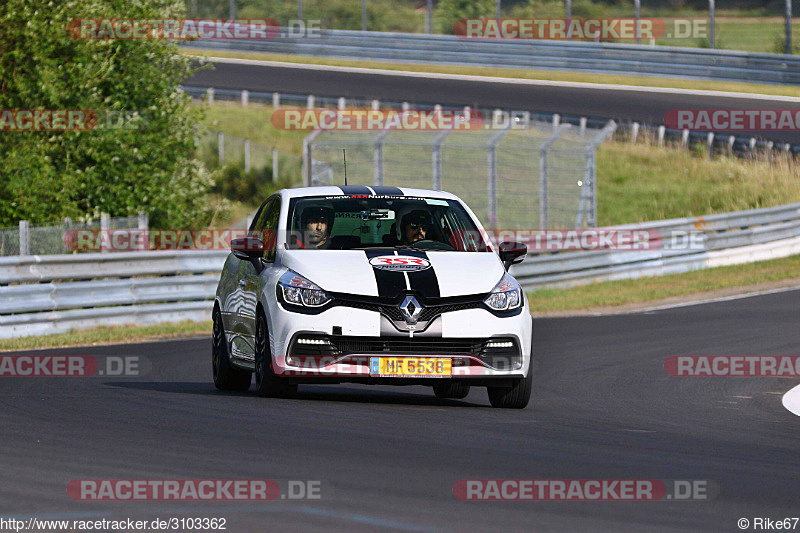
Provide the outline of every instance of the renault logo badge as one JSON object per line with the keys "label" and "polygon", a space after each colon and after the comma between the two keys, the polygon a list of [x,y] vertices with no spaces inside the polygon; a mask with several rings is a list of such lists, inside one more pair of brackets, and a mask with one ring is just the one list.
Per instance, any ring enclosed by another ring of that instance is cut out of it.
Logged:
{"label": "renault logo badge", "polygon": [[400,309],[406,322],[411,325],[416,324],[419,316],[422,310],[422,307],[414,296],[406,296],[400,306]]}

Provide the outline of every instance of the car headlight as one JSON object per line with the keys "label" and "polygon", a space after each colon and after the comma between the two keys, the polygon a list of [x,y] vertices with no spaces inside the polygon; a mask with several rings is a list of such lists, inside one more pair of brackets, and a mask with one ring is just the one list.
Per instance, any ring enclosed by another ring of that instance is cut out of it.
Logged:
{"label": "car headlight", "polygon": [[512,311],[522,306],[522,293],[520,285],[507,272],[484,301],[487,306],[496,311]]}
{"label": "car headlight", "polygon": [[304,277],[289,269],[280,279],[278,283],[279,290],[282,291],[283,298],[287,303],[300,306],[315,307],[319,307],[324,305],[332,299],[318,286]]}

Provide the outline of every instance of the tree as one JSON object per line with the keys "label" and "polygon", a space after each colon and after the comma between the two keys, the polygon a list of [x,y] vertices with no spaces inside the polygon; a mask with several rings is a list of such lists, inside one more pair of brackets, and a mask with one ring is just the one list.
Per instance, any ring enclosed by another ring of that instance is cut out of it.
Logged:
{"label": "tree", "polygon": [[195,69],[188,58],[178,54],[177,42],[162,40],[84,40],[73,38],[67,30],[70,21],[77,18],[161,19],[183,17],[183,3],[140,0],[6,0],[0,11],[0,109],[97,110],[102,124],[107,112],[137,112],[142,118],[136,129],[101,129],[86,131],[0,131],[0,225],[10,225],[23,218],[38,222],[54,221],[65,216],[80,217],[103,211],[116,216],[133,215],[139,210],[147,211],[154,226],[177,227],[206,223],[212,210],[206,198],[213,181],[211,173],[195,158],[194,138],[202,112],[190,106],[190,99],[178,86]]}

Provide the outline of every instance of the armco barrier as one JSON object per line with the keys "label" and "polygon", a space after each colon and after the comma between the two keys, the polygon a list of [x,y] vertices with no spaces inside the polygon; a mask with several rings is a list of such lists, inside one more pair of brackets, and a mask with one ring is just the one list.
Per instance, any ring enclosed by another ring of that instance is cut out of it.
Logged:
{"label": "armco barrier", "polygon": [[[0,339],[56,333],[102,325],[151,324],[184,320],[209,321],[220,270],[228,253],[224,251],[159,251],[16,257],[0,258]],[[800,253],[800,203],[775,207],[614,227],[657,231],[664,235],[676,232],[698,232],[703,249],[678,249],[665,240],[661,248],[635,251],[577,251],[553,253],[532,253],[523,263],[512,267],[512,274],[528,289],[546,286],[571,286],[606,280],[625,279],[685,272],[699,269],[771,259]]]}
{"label": "armco barrier", "polygon": [[[800,56],[705,49],[606,43],[535,40],[471,40],[449,35],[440,35],[334,30],[321,30],[316,37],[283,37],[270,40],[202,40],[186,43],[187,47],[344,58],[351,59],[517,68],[548,69],[604,73],[611,73],[786,84],[800,84]],[[283,27],[280,33],[289,35]]]}

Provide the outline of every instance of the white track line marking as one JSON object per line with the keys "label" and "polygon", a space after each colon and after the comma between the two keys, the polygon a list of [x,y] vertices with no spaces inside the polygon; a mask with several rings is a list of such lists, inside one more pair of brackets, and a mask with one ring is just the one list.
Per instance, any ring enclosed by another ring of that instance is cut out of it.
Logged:
{"label": "white track line marking", "polygon": [[782,403],[785,408],[795,415],[800,416],[800,384],[783,395],[782,399]]}
{"label": "white track line marking", "polygon": [[517,85],[564,87],[611,91],[624,91],[707,96],[730,98],[742,98],[755,100],[776,101],[794,103],[800,103],[800,97],[718,91],[638,86],[581,82],[521,79],[498,77],[405,71],[356,67],[347,67],[247,59],[231,58],[207,57],[208,60],[221,63],[314,70],[406,77],[436,79],[443,79]]}

